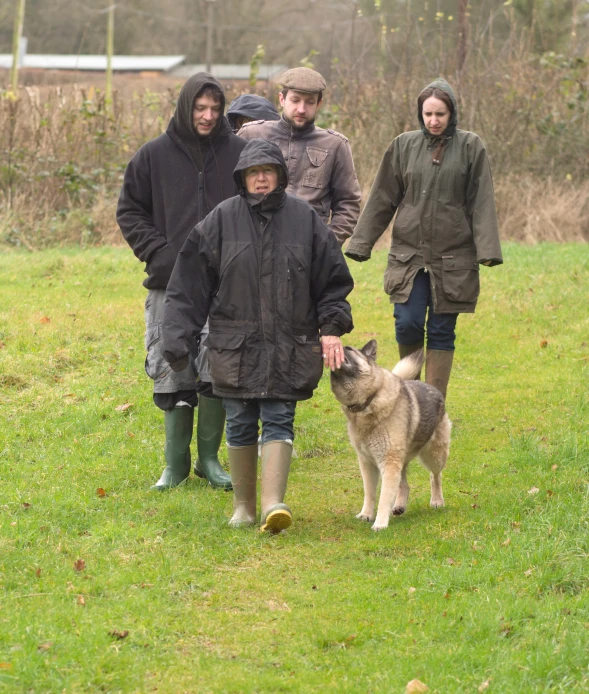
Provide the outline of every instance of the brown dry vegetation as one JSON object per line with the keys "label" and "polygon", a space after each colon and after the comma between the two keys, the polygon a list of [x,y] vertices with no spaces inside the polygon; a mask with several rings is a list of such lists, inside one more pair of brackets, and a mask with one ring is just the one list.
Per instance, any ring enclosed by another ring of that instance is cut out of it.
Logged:
{"label": "brown dry vegetation", "polygon": [[[103,79],[84,76],[84,83],[48,84],[21,87],[17,99],[0,90],[0,243],[34,248],[71,243],[86,245],[121,242],[114,216],[116,201],[126,163],[140,145],[164,131],[181,85],[174,78],[116,77],[113,106],[106,105],[102,90],[91,85]],[[589,240],[589,127],[588,66],[585,60],[548,54],[536,56],[528,52],[524,41],[514,41],[495,54],[491,46],[473,57],[468,70],[446,75],[457,91],[461,127],[481,134],[490,154],[495,181],[502,237],[523,242]],[[398,133],[416,127],[415,97],[432,76],[423,69],[405,67],[367,83],[351,70],[336,66],[319,125],[338,129],[350,138],[361,184],[366,195],[385,147]],[[228,84],[228,100],[247,87]],[[268,88],[260,83],[257,90],[262,93]],[[276,86],[267,95],[274,99]]]}

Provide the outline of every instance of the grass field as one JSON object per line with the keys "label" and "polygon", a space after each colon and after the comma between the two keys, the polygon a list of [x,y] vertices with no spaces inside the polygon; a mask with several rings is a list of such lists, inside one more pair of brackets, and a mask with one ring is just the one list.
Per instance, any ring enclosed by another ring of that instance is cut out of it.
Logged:
{"label": "grass field", "polygon": [[[212,490],[196,479],[164,495],[148,491],[162,469],[163,420],[151,401],[150,383],[144,373],[142,268],[123,247],[0,255],[0,692],[287,692],[404,693],[408,681],[418,678],[433,692],[589,692],[589,312],[588,307],[589,245],[506,246],[503,267],[482,270],[482,297],[476,315],[459,317],[457,350],[447,405],[454,427],[450,460],[444,476],[445,510],[430,510],[428,474],[414,462],[409,475],[411,494],[407,513],[378,534],[354,517],[362,505],[362,483],[342,415],[324,377],[316,396],[298,409],[296,452],[287,495],[296,520],[287,534],[266,538],[253,529],[229,529],[232,495]],[[386,253],[378,253],[370,263],[351,266],[357,285],[352,297],[356,328],[346,341],[358,347],[374,336],[379,342],[381,364],[392,367],[397,360],[391,307],[381,289]]]}

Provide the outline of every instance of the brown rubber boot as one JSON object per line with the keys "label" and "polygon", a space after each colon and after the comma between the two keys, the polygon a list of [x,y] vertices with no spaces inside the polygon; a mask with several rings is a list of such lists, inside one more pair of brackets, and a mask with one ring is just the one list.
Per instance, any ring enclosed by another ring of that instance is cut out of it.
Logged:
{"label": "brown rubber boot", "polygon": [[426,382],[436,387],[441,392],[445,399],[453,361],[454,351],[445,351],[441,350],[427,349],[426,354]]}
{"label": "brown rubber boot", "polygon": [[292,525],[292,514],[289,508],[284,502],[292,454],[292,443],[284,441],[272,441],[262,445],[261,498],[261,532],[277,533]]}
{"label": "brown rubber boot", "polygon": [[[399,354],[401,360],[402,359],[420,350],[423,350],[424,344],[422,342],[411,345],[403,345],[398,343]],[[415,380],[421,380],[421,371],[415,378]]]}
{"label": "brown rubber boot", "polygon": [[256,523],[256,489],[258,448],[257,443],[249,446],[239,447],[228,447],[228,456],[231,478],[234,494],[233,508],[234,512],[229,522],[230,527],[250,526]]}

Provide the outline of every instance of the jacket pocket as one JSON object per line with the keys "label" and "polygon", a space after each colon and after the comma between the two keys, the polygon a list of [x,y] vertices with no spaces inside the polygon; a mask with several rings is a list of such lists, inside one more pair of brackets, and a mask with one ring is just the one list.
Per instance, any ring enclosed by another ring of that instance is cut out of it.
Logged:
{"label": "jacket pocket", "polygon": [[305,391],[313,391],[317,386],[322,375],[323,370],[322,347],[320,341],[307,339],[305,335],[301,336],[293,335],[294,345],[294,351],[291,366],[290,378],[293,389]]}
{"label": "jacket pocket", "polygon": [[310,166],[308,167],[302,180],[302,185],[317,188],[324,188],[326,177],[325,173],[327,168],[325,164],[328,154],[328,150],[312,147],[307,147],[306,151]]}
{"label": "jacket pocket", "polygon": [[411,262],[416,254],[416,251],[405,252],[391,251],[388,257],[388,262],[384,277],[384,289],[386,293],[390,295],[397,294],[405,289],[410,281],[413,264]]}
{"label": "jacket pocket", "polygon": [[447,300],[459,302],[471,302],[476,300],[479,294],[480,289],[478,265],[476,259],[471,257],[450,256],[448,257],[442,257],[442,276],[443,290]]}
{"label": "jacket pocket", "polygon": [[155,381],[164,377],[172,369],[163,356],[162,351],[161,328],[160,324],[155,323],[147,325],[145,336],[145,346],[147,353],[145,361],[145,370],[148,377]]}
{"label": "jacket pocket", "polygon": [[235,388],[239,387],[242,357],[242,348],[245,338],[245,334],[210,333],[204,343],[208,350],[209,367],[214,386]]}

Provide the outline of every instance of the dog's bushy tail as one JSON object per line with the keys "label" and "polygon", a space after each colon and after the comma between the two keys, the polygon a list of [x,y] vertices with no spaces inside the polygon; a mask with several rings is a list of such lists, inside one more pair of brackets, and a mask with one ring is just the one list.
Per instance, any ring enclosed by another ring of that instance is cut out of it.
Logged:
{"label": "dog's bushy tail", "polygon": [[399,361],[392,371],[393,374],[404,380],[414,380],[420,372],[424,361],[424,350],[420,349]]}

